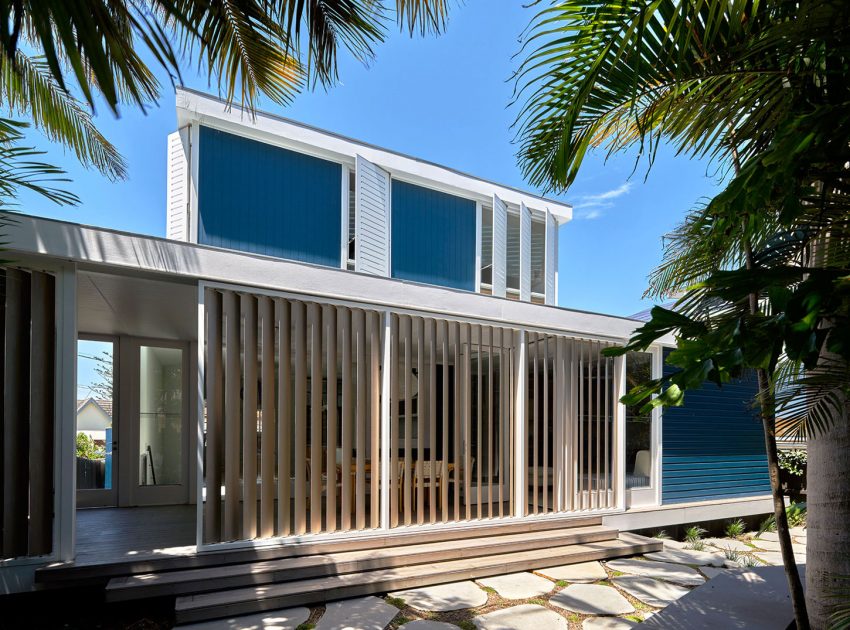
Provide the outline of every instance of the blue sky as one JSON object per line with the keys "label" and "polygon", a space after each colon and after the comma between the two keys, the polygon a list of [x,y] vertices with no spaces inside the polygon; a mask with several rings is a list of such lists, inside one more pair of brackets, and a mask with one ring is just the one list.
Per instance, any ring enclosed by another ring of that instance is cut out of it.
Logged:
{"label": "blue sky", "polygon": [[[453,11],[447,32],[442,37],[412,38],[393,31],[385,44],[377,47],[377,58],[367,67],[345,56],[341,61],[339,86],[300,95],[290,107],[280,107],[264,99],[262,109],[510,185],[528,189],[517,166],[511,126],[518,110],[510,104],[513,86],[509,77],[518,64],[519,37],[534,13],[520,3],[486,0],[468,0]],[[560,231],[559,303],[567,307],[623,315],[631,314],[648,306],[641,298],[648,274],[661,258],[661,235],[673,228],[687,210],[716,190],[718,179],[713,165],[675,155],[672,149],[662,148],[648,179],[645,162],[635,167],[634,154],[620,155],[606,161],[603,153],[586,158],[576,183],[561,198],[575,205],[575,218]],[[58,207],[31,195],[23,196],[22,212],[154,235],[165,235],[165,136],[176,128],[173,93],[166,73],[158,72],[164,87],[160,104],[145,115],[128,107],[118,120],[104,109],[96,118],[98,126],[115,143],[129,163],[129,179],[113,184],[97,173],[81,168],[72,155],[33,134],[40,148],[48,148],[48,160],[67,169],[73,181],[69,186],[83,200],[79,207]],[[217,94],[217,88],[194,72],[195,64],[185,62],[185,85]]]}

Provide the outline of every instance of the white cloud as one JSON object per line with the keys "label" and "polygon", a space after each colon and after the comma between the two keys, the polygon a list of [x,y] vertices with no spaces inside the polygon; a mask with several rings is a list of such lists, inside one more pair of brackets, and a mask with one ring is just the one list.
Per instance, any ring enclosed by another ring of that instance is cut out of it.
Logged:
{"label": "white cloud", "polygon": [[626,182],[616,188],[600,193],[581,196],[578,201],[574,204],[575,218],[580,219],[595,219],[602,216],[602,209],[609,208],[614,206],[613,200],[626,194],[631,190],[632,182]]}

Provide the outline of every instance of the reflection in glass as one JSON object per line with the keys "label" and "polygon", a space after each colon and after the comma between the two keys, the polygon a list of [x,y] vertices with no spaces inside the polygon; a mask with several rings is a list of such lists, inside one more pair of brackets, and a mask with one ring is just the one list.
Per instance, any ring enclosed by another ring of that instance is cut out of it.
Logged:
{"label": "reflection in glass", "polygon": [[143,486],[180,484],[182,480],[182,361],[181,349],[141,346],[140,354],[139,484]]}
{"label": "reflection in glass", "polygon": [[78,343],[77,358],[78,389],[76,419],[76,470],[78,490],[108,490],[112,488],[113,440],[113,342],[80,339]]}
{"label": "reflection in glass", "polygon": [[[637,405],[626,407],[626,488],[650,487],[651,483],[651,411],[641,412],[642,403]],[[626,355],[626,390],[629,391],[636,386],[648,382],[652,376],[652,353],[640,352],[631,352]]]}

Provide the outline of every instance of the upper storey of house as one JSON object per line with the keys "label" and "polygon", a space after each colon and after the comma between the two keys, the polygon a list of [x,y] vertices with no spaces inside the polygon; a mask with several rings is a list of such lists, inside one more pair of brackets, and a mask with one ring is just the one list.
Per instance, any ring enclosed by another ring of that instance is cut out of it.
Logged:
{"label": "upper storey of house", "polygon": [[571,220],[572,210],[569,205],[474,177],[457,171],[265,113],[251,114],[213,97],[185,89],[177,89],[178,131],[168,137],[167,234],[169,238],[377,275],[546,304],[557,304],[558,225]]}

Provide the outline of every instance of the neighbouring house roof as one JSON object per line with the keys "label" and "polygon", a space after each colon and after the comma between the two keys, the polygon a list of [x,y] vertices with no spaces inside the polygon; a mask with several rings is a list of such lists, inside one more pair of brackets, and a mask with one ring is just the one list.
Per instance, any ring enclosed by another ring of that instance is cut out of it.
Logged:
{"label": "neighbouring house roof", "polygon": [[82,409],[88,404],[92,404],[98,407],[111,419],[113,410],[113,404],[112,400],[104,399],[96,399],[92,397],[90,397],[83,399],[78,399],[77,404],[77,413],[79,414]]}

